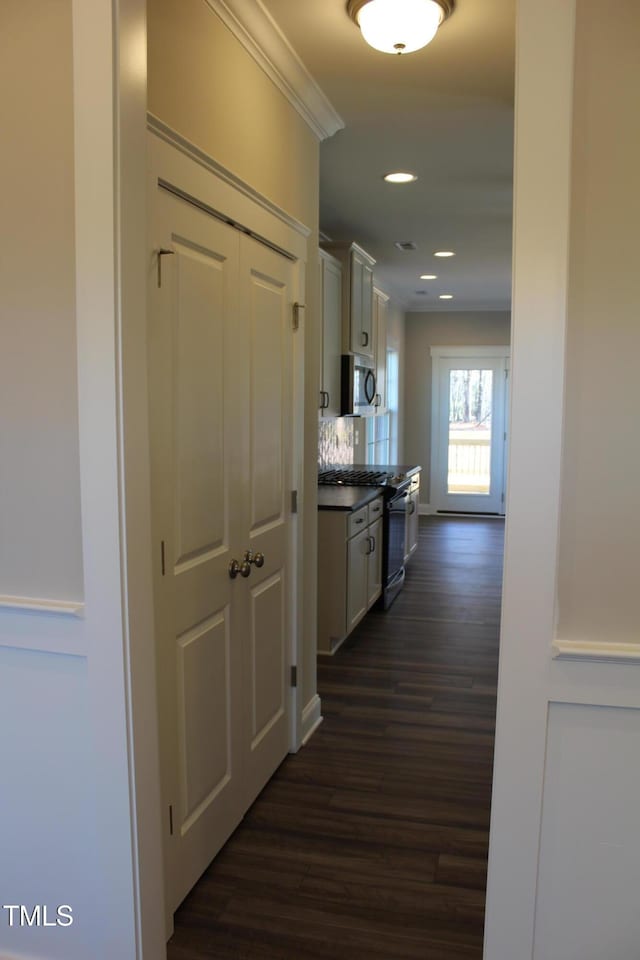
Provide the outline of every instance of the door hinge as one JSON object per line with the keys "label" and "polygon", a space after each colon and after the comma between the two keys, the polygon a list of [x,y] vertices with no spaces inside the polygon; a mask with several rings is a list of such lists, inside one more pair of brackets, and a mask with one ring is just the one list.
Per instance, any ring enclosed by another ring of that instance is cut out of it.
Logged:
{"label": "door hinge", "polygon": [[291,514],[297,514],[298,510],[298,494],[296,489],[291,492]]}
{"label": "door hinge", "polygon": [[293,306],[292,326],[294,331],[299,329],[300,321],[300,311],[305,309],[305,305],[295,302]]}
{"label": "door hinge", "polygon": [[296,688],[297,686],[297,666],[293,665],[291,667],[291,687]]}
{"label": "door hinge", "polygon": [[505,499],[505,495],[503,492],[501,495],[501,504],[504,504]]}
{"label": "door hinge", "polygon": [[157,285],[160,289],[162,285],[162,257],[166,255],[174,255],[175,251],[170,249],[160,248],[157,252]]}
{"label": "door hinge", "polygon": [[161,572],[162,576],[165,576],[165,542],[163,539],[161,542]]}
{"label": "door hinge", "polygon": [[172,805],[169,805],[169,832],[172,837],[174,832],[173,827],[173,809]]}

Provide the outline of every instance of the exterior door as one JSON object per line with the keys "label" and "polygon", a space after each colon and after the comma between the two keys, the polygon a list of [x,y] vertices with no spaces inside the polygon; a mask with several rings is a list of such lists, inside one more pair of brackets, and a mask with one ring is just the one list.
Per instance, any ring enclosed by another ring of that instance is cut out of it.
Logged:
{"label": "exterior door", "polygon": [[[290,482],[291,338],[290,311],[294,265],[184,200],[158,187],[152,203],[154,251],[162,250],[150,282],[149,356],[153,523],[160,737],[162,789],[166,829],[165,864],[168,908],[173,912],[216,854],[288,749],[288,703],[285,691],[292,598],[285,488]],[[229,577],[230,562],[243,562],[248,551],[264,555],[248,564],[249,576]]]}
{"label": "exterior door", "polygon": [[504,512],[505,401],[506,361],[504,356],[450,356],[435,354],[433,374],[432,496],[436,510],[500,514]]}

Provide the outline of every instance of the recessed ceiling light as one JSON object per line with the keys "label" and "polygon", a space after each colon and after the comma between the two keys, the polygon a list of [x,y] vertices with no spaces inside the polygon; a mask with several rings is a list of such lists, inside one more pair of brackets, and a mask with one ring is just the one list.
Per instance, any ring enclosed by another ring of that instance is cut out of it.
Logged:
{"label": "recessed ceiling light", "polygon": [[438,251],[434,253],[435,258],[436,257],[443,258],[447,258],[455,256],[455,252],[451,251]]}
{"label": "recessed ceiling light", "polygon": [[439,296],[439,299],[444,300],[449,300],[453,299],[453,295],[449,294],[443,294]]}
{"label": "recessed ceiling light", "polygon": [[425,280],[433,280],[437,279],[437,275],[433,275],[425,274],[424,275],[420,275],[420,279]]}
{"label": "recessed ceiling light", "polygon": [[383,179],[387,182],[397,184],[404,184],[414,182],[418,179],[417,175],[407,172],[397,171],[399,172],[392,172],[384,175]]}

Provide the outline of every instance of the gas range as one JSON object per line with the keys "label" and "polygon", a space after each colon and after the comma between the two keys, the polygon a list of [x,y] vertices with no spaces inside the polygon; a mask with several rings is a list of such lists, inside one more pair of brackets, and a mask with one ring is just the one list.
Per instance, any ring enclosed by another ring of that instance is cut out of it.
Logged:
{"label": "gas range", "polygon": [[337,467],[319,471],[317,484],[322,485],[367,486],[383,487],[386,498],[392,496],[399,491],[405,490],[411,481],[405,474],[396,474],[392,471],[375,468],[369,469],[357,467]]}

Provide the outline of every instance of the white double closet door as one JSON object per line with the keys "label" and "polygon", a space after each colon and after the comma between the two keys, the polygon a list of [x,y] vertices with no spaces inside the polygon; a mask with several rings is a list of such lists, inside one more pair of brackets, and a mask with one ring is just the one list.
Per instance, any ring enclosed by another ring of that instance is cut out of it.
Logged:
{"label": "white double closet door", "polygon": [[[292,582],[290,532],[292,369],[292,308],[297,269],[293,262],[157,184],[151,211],[154,264],[150,287],[149,356],[153,523],[162,794],[164,807],[167,907],[173,912],[218,851],[288,751],[292,610]],[[250,575],[230,577],[231,561],[244,562],[246,551],[264,556],[264,564],[249,563]]]}

